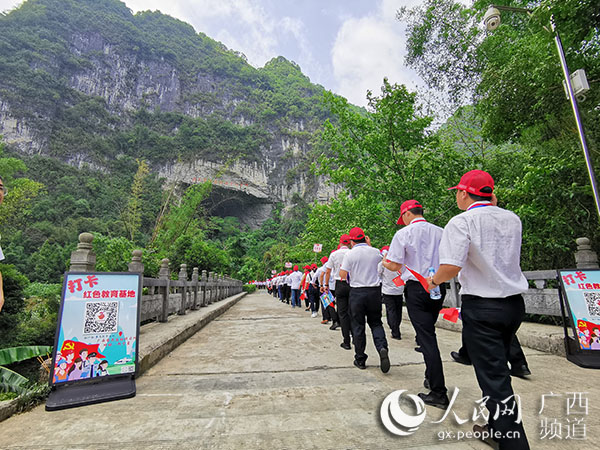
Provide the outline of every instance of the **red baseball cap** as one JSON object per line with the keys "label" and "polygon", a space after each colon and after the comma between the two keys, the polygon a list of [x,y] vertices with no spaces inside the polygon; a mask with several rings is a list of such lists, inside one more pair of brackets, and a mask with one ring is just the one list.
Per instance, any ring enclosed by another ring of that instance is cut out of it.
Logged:
{"label": "red baseball cap", "polygon": [[298,265],[294,265],[293,269],[294,271],[298,271],[299,268]]}
{"label": "red baseball cap", "polygon": [[398,226],[399,225],[407,225],[402,218],[403,214],[411,209],[419,207],[422,208],[422,206],[418,201],[414,200],[408,200],[403,203],[402,204],[400,210],[401,214],[397,221]]}
{"label": "red baseball cap", "polygon": [[350,231],[348,235],[350,240],[356,241],[365,238],[365,234],[363,230],[359,227],[355,227],[350,230]]}
{"label": "red baseball cap", "polygon": [[[491,197],[494,187],[494,181],[490,174],[482,170],[471,170],[462,176],[458,185],[448,188],[448,190],[456,189],[465,191],[472,194],[485,197]],[[491,192],[482,192],[481,190],[487,187],[491,188]]]}
{"label": "red baseball cap", "polygon": [[342,234],[340,238],[340,244],[344,245],[348,245],[350,242],[350,238],[348,234]]}
{"label": "red baseball cap", "polygon": [[380,252],[389,251],[389,249],[390,247],[386,245],[387,246],[383,246],[380,250]]}
{"label": "red baseball cap", "polygon": [[311,264],[310,268],[313,269],[317,269],[318,267],[316,263],[312,263],[314,264]]}
{"label": "red baseball cap", "polygon": [[326,256],[325,256],[320,259],[320,260],[322,264],[324,264],[328,261],[328,257]]}

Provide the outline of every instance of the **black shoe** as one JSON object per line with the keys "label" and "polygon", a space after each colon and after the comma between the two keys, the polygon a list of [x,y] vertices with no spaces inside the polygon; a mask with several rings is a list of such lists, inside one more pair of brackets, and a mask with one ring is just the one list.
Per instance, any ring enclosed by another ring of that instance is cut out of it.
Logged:
{"label": "black shoe", "polygon": [[[480,441],[485,443],[494,449],[499,450],[499,443],[493,440],[490,434],[489,425],[487,424],[483,425],[483,426],[474,423],[473,427],[473,431]],[[484,438],[484,434],[489,437]]]}
{"label": "black shoe", "polygon": [[426,378],[425,377],[423,384],[424,388],[425,388],[429,390],[431,390],[430,384],[428,379]]}
{"label": "black shoe", "polygon": [[335,330],[341,325],[337,322],[333,322],[332,327],[331,325],[330,330]]}
{"label": "black shoe", "polygon": [[362,370],[362,369],[366,369],[366,364],[364,363],[359,363],[358,361],[354,360],[354,362],[353,362],[356,367]]}
{"label": "black shoe", "polygon": [[383,373],[385,373],[389,372],[390,368],[390,361],[388,355],[388,349],[386,348],[382,348],[379,353],[380,357],[380,368]]}
{"label": "black shoe", "polygon": [[399,340],[401,340],[401,338],[402,340],[401,335],[392,335],[392,339]]}
{"label": "black shoe", "polygon": [[340,348],[341,347],[347,350],[351,350],[351,345],[343,342],[343,343],[340,344]]}
{"label": "black shoe", "polygon": [[310,309],[311,308],[306,308],[305,311],[309,311]]}
{"label": "black shoe", "polygon": [[422,349],[419,345],[419,347],[415,347],[414,350],[416,352],[423,353]]}
{"label": "black shoe", "polygon": [[471,361],[468,360],[462,357],[459,352],[452,351],[450,354],[451,356],[454,360],[455,361],[461,364],[467,365],[471,365],[472,364]]}
{"label": "black shoe", "polygon": [[529,370],[528,366],[524,364],[519,368],[511,368],[511,376],[513,376],[526,379],[525,378],[530,375],[531,375],[531,371]]}
{"label": "black shoe", "polygon": [[449,400],[446,394],[440,395],[430,392],[429,394],[419,393],[418,395],[423,401],[427,405],[436,407],[442,409],[446,409],[449,405]]}

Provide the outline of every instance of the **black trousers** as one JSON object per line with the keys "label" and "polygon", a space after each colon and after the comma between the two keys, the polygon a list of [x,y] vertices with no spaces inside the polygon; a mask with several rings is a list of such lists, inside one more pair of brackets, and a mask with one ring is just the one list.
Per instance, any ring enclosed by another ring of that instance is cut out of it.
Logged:
{"label": "black trousers", "polygon": [[349,296],[349,303],[353,340],[354,338],[355,360],[359,363],[365,363],[368,357],[365,353],[366,343],[365,322],[369,324],[375,346],[378,352],[384,348],[388,349],[388,345],[381,319],[382,315],[381,286],[373,287],[351,288]]}
{"label": "black trousers", "polygon": [[311,311],[314,312],[318,312],[319,308],[320,301],[319,297],[319,293],[318,289],[311,284],[310,286],[309,284],[308,292],[307,296],[310,303]]}
{"label": "black trousers", "polygon": [[391,331],[392,337],[399,338],[401,337],[400,326],[402,318],[402,314],[403,298],[402,294],[398,295],[394,295],[382,294],[382,300],[385,305],[386,309],[386,313],[387,323]]}
{"label": "black trousers", "polygon": [[[528,364],[525,356],[519,341],[516,334],[510,346],[508,358],[511,368],[515,368],[520,369],[523,365],[527,366]],[[464,336],[463,335],[462,346],[458,352],[461,357],[462,358],[469,362],[471,362],[464,340]]]}
{"label": "black trousers", "polygon": [[287,304],[290,304],[291,294],[291,286],[289,285],[284,285],[285,296],[285,300]]}
{"label": "black trousers", "polygon": [[[504,437],[508,431],[518,432],[519,437],[510,439],[505,438],[499,439],[500,449],[521,450],[529,447],[522,423],[515,423],[517,416],[517,407],[513,404],[514,400],[508,361],[511,344],[524,316],[525,310],[523,298],[519,295],[503,298],[485,298],[469,295],[463,295],[461,312],[463,323],[463,337],[469,355],[473,364],[478,382],[484,397],[490,397],[485,404],[490,413],[489,424],[493,432],[500,432]],[[499,407],[500,413],[497,419],[492,418]],[[511,406],[515,408],[510,413]]]}
{"label": "black trousers", "polygon": [[442,363],[435,330],[435,324],[438,318],[446,292],[444,285],[440,286],[442,297],[440,300],[432,300],[429,294],[418,281],[410,280],[406,282],[405,291],[407,310],[410,319],[416,333],[417,342],[421,348],[426,367],[425,376],[429,381],[431,391],[439,395],[443,395],[447,393]]}
{"label": "black trousers", "polygon": [[337,309],[337,313],[339,318],[339,322],[341,326],[342,334],[344,343],[350,345],[351,343],[351,323],[349,305],[350,286],[346,281],[338,280],[337,279],[335,287],[335,294]]}

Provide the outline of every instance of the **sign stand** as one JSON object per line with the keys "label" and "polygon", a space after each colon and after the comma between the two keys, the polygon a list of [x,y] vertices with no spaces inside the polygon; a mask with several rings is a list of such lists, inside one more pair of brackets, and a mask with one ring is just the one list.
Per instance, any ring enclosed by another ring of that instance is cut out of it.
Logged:
{"label": "sign stand", "polygon": [[89,383],[80,383],[72,385],[56,386],[50,393],[46,402],[46,411],[52,411],[87,405],[97,403],[134,397],[136,393],[136,387],[133,375],[124,377],[116,377],[105,382]]}
{"label": "sign stand", "polygon": [[[582,318],[582,311],[586,311],[585,305],[595,301],[600,309],[600,269],[583,269],[581,270],[558,270],[558,277],[560,284],[558,291],[563,323],[565,350],[567,360],[581,367],[595,369],[600,369],[600,350],[591,347],[590,341],[586,336],[586,332],[582,332],[579,324],[587,326],[592,319],[598,320],[591,313],[588,305],[588,315]],[[587,282],[598,279],[597,283]],[[571,328],[572,336],[568,333]]]}
{"label": "sign stand", "polygon": [[46,402],[46,411],[53,411],[108,401],[134,397],[136,393],[135,376],[138,370],[140,308],[142,285],[142,274],[130,273],[69,272],[65,274],[61,304],[53,353],[53,362],[49,380],[51,391]]}

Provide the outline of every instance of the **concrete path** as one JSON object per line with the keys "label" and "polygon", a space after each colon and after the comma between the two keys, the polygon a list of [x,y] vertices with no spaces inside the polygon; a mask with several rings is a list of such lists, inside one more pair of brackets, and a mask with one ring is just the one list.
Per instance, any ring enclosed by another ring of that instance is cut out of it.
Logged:
{"label": "concrete path", "polygon": [[[263,293],[255,293],[246,297],[175,350],[137,380],[136,398],[55,412],[46,412],[43,406],[0,423],[0,449],[213,449],[394,449],[398,448],[487,449],[486,445],[474,439],[456,439],[456,432],[470,432],[473,421],[458,425],[453,413],[462,419],[471,418],[475,401],[482,398],[472,368],[451,362],[449,352],[460,346],[460,334],[445,330],[438,330],[448,388],[459,387],[459,393],[450,415],[441,424],[430,423],[440,419],[444,411],[428,406],[426,420],[412,436],[394,436],[383,428],[379,411],[382,400],[394,390],[404,389],[413,394],[422,391],[424,367],[421,354],[414,352],[414,333],[406,316],[402,323],[402,341],[390,340],[391,371],[387,374],[380,373],[376,352],[368,335],[368,368],[361,371],[353,366],[353,352],[340,349],[341,333],[330,330],[302,308],[293,310]],[[532,448],[568,449],[591,448],[600,440],[600,393],[598,372],[577,367],[560,357],[525,349],[533,375],[529,380],[514,379],[513,386],[522,399],[523,419]],[[577,404],[567,414],[565,403],[571,392],[587,392],[588,414],[575,415]],[[586,427],[584,440],[566,439],[567,429],[577,418]],[[554,423],[555,434],[560,422],[562,439],[539,436],[547,429],[541,426],[543,417]],[[543,414],[539,415],[542,395],[552,392],[560,397],[546,397]]]}

